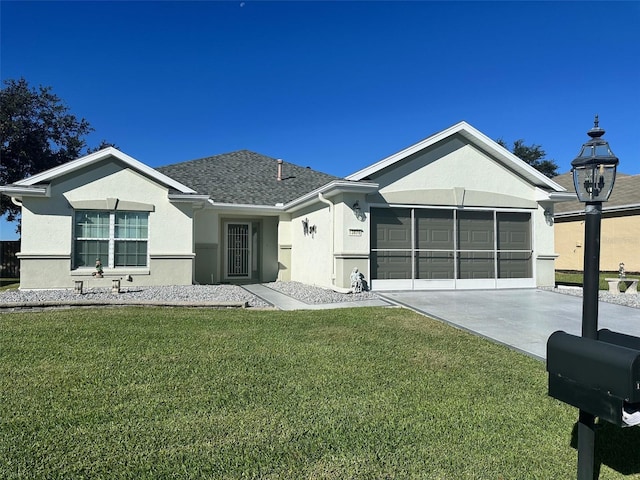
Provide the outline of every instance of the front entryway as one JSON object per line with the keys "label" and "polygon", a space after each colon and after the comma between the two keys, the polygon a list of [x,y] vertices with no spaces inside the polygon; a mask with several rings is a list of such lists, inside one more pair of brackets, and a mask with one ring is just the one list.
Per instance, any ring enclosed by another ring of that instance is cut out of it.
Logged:
{"label": "front entryway", "polygon": [[475,209],[432,208],[371,208],[371,267],[372,289],[377,290],[404,289],[458,289],[534,287],[531,213],[527,211],[502,211]]}
{"label": "front entryway", "polygon": [[253,229],[251,223],[247,222],[229,222],[225,224],[225,241],[224,276],[226,280],[247,280],[252,277],[257,240],[257,229]]}

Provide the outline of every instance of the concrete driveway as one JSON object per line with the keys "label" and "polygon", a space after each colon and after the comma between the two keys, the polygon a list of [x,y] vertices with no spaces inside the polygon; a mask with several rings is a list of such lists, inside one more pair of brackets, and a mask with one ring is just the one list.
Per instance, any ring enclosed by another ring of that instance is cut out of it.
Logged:
{"label": "concrete driveway", "polygon": [[[378,296],[473,333],[506,345],[542,360],[546,359],[546,342],[551,333],[558,330],[577,335],[581,335],[582,298],[538,289],[512,290],[450,291],[418,291],[384,292]],[[599,302],[599,328],[608,328],[615,331],[640,337],[640,309]]]}

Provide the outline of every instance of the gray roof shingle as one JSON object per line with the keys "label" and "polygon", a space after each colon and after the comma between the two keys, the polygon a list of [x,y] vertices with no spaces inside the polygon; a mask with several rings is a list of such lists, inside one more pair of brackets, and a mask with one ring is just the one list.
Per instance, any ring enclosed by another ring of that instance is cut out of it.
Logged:
{"label": "gray roof shingle", "polygon": [[[610,209],[616,209],[621,207],[632,206],[636,208],[640,208],[640,175],[629,175],[617,172],[613,190],[609,201],[603,203],[603,211]],[[577,200],[573,201],[563,202],[555,204],[555,213],[558,214],[577,212],[584,212],[585,204]],[[575,192],[572,173],[569,172],[555,177],[552,180],[566,188],[568,192]]]}
{"label": "gray roof shingle", "polygon": [[207,194],[214,202],[234,204],[261,205],[275,205],[279,203],[285,204],[339,178],[285,161],[282,166],[282,181],[277,181],[277,159],[246,150],[232,152],[156,168],[156,170],[195,190],[199,194]]}

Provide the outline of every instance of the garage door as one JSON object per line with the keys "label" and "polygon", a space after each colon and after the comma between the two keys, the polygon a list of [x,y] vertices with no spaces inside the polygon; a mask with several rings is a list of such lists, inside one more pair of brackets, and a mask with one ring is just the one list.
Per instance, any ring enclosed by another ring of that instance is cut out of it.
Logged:
{"label": "garage door", "polygon": [[372,288],[379,290],[397,289],[472,288],[497,288],[534,286],[532,262],[531,212],[506,212],[481,210],[431,209],[405,208],[373,208],[371,214],[371,258]]}

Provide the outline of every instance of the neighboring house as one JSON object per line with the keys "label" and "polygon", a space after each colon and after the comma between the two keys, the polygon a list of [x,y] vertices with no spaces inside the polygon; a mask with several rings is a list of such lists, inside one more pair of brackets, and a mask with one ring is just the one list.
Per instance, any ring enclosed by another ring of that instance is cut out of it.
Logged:
{"label": "neighboring house", "polygon": [[[613,190],[609,201],[603,203],[601,230],[600,271],[618,271],[620,263],[624,263],[627,272],[640,272],[640,249],[638,245],[640,238],[640,175],[629,175],[617,173]],[[559,256],[555,264],[558,270],[583,270],[585,204],[578,201],[574,193],[574,200],[560,204],[555,209],[555,249]],[[575,192],[571,172],[557,176],[552,179],[569,191]]]}
{"label": "neighboring house", "polygon": [[[131,275],[137,285],[270,282],[276,280],[292,280],[345,291],[350,287],[350,275],[356,267],[372,289],[484,288],[530,287],[554,284],[554,244],[552,218],[555,203],[574,196],[465,122],[459,123],[343,179],[245,150],[154,169],[111,147],[0,188],[22,207],[21,288],[71,288],[78,279],[88,281],[88,286],[106,285],[109,280]],[[96,258],[103,262],[105,279],[94,278]]]}

